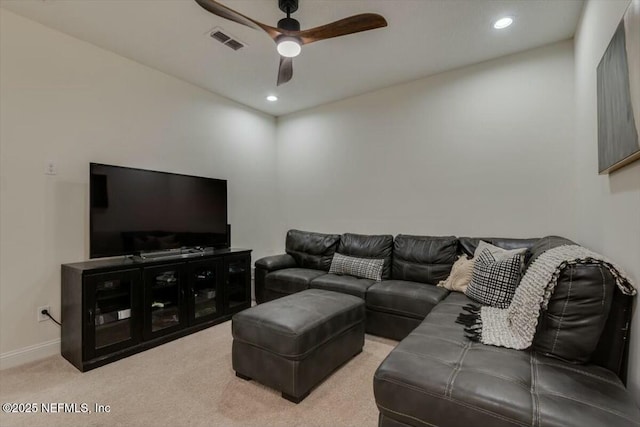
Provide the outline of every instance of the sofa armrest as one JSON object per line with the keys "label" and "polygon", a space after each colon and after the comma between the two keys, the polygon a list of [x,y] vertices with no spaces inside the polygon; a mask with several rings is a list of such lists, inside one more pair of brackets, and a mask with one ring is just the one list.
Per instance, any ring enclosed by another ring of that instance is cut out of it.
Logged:
{"label": "sofa armrest", "polygon": [[256,301],[259,304],[266,301],[265,294],[266,277],[269,272],[285,269],[297,267],[296,261],[291,255],[285,254],[279,254],[281,255],[268,256],[255,261],[255,281],[254,285]]}
{"label": "sofa armrest", "polygon": [[297,266],[295,259],[291,255],[287,254],[282,254],[278,255],[270,256],[259,259],[255,263],[255,267],[264,269],[270,272],[282,269],[289,268],[293,268]]}

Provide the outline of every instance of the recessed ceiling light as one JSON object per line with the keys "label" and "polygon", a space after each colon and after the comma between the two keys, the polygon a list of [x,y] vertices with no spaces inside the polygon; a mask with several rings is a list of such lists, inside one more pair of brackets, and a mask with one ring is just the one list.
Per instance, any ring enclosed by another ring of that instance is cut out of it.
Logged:
{"label": "recessed ceiling light", "polygon": [[505,17],[498,19],[492,26],[496,29],[504,29],[510,26],[513,22],[513,17]]}
{"label": "recessed ceiling light", "polygon": [[266,97],[267,101],[272,102],[274,102],[278,100],[278,97],[274,95],[270,95]]}

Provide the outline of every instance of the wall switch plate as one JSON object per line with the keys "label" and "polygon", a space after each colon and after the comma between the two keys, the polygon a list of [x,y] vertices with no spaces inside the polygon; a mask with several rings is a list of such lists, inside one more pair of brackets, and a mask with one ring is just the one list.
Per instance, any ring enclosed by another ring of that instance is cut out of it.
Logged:
{"label": "wall switch plate", "polygon": [[57,175],[57,166],[55,162],[50,160],[47,160],[45,164],[45,174],[48,175]]}
{"label": "wall switch plate", "polygon": [[37,321],[40,322],[46,321],[49,320],[49,317],[43,314],[42,313],[43,310],[47,310],[50,314],[51,312],[50,306],[46,305],[48,306],[44,306],[38,307],[37,312]]}

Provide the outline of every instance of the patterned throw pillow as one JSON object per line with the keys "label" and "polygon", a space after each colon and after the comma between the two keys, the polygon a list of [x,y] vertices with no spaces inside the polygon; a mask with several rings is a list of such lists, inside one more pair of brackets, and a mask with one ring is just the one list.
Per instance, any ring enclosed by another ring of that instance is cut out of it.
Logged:
{"label": "patterned throw pillow", "polygon": [[330,274],[347,275],[380,281],[382,276],[384,261],[384,259],[371,259],[351,257],[340,254],[336,252],[334,255],[329,272]]}
{"label": "patterned throw pillow", "polygon": [[509,258],[497,260],[495,258],[488,249],[484,249],[477,258],[474,265],[473,273],[471,282],[465,292],[468,297],[482,304],[503,309],[509,307],[520,279],[523,259],[523,254],[517,254]]}

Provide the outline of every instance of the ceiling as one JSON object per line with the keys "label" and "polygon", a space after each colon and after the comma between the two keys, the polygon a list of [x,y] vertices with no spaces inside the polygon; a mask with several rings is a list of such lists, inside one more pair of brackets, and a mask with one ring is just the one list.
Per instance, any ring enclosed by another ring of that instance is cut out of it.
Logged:
{"label": "ceiling", "polygon": [[[581,0],[300,0],[300,9],[292,16],[300,21],[302,29],[318,26],[355,14],[368,12],[379,13],[387,19],[389,27],[323,41],[304,46],[302,54],[294,60],[294,77],[288,84],[277,87],[276,81],[279,58],[272,40],[264,33],[212,15],[192,0],[0,0],[2,7],[56,29],[269,114],[277,116],[516,52],[571,38],[574,34],[583,5]],[[274,26],[284,15],[278,8],[278,0],[219,0],[224,4],[259,21]],[[210,38],[208,34],[216,26],[248,45],[239,51],[235,51]],[[504,15],[515,16],[514,25],[500,32],[492,28],[492,21]],[[272,104],[264,98],[275,93],[280,100]]]}

